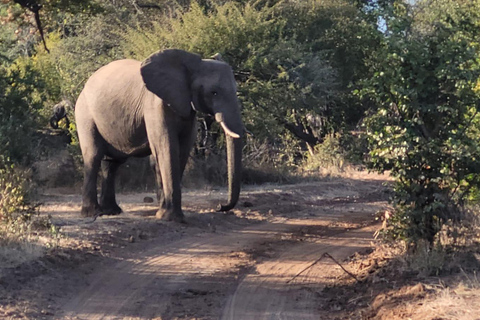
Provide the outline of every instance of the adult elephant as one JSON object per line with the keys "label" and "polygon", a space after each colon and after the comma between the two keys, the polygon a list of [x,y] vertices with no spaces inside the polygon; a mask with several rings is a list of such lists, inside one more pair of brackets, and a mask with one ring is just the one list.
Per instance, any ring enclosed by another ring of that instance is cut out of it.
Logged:
{"label": "adult elephant", "polygon": [[[157,218],[166,220],[183,221],[184,217],[181,207],[181,179],[196,136],[196,110],[201,111],[215,116],[226,134],[229,190],[228,203],[220,207],[220,211],[227,211],[234,207],[238,200],[240,189],[242,138],[245,129],[241,119],[240,109],[236,93],[236,85],[231,67],[224,62],[214,59],[202,59],[198,55],[180,50],[170,49],[153,54],[143,62],[132,60],[123,60],[115,61],[101,68],[89,78],[76,103],[75,113],[78,135],[84,161],[84,174],[82,216],[114,215],[122,212],[116,201],[114,186],[115,174],[119,166],[130,156],[141,157],[152,155],[156,168],[155,173],[160,196]],[[100,167],[104,177],[99,203],[97,197],[97,177]]]}

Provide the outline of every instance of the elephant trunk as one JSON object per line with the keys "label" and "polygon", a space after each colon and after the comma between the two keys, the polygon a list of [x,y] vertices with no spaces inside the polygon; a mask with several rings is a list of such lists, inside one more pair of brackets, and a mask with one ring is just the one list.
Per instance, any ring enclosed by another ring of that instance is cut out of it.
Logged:
{"label": "elephant trunk", "polygon": [[50,124],[53,129],[58,129],[58,118],[57,120],[56,116],[52,116],[50,119]]}
{"label": "elephant trunk", "polygon": [[228,211],[234,208],[239,199],[241,180],[241,173],[242,167],[241,163],[243,143],[242,138],[235,138],[226,133],[227,158],[228,170],[228,203],[225,205],[220,205],[217,211]]}

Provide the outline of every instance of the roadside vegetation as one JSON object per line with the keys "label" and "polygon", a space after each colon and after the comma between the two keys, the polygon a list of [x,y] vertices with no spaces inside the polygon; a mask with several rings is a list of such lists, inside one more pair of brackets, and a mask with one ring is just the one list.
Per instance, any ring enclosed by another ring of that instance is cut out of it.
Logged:
{"label": "roadside vegetation", "polygon": [[[480,196],[480,0],[382,0],[284,0],[112,1],[40,0],[34,1],[0,0],[0,218],[3,232],[28,221],[35,215],[34,186],[45,182],[32,180],[31,168],[36,161],[48,159],[49,153],[41,135],[52,134],[47,129],[52,107],[62,100],[75,101],[89,75],[110,61],[122,58],[144,59],[153,52],[166,48],[180,48],[208,57],[218,53],[234,68],[246,127],[250,131],[244,151],[244,183],[293,182],[339,174],[347,170],[369,170],[388,173],[393,177],[392,210],[382,214],[384,239],[403,243],[405,252],[431,262],[427,269],[432,275],[448,269],[446,256],[479,251],[478,204]],[[210,116],[200,115],[198,139],[185,179],[185,185],[224,184],[226,167],[221,130]],[[70,134],[71,142],[66,149],[74,164],[70,185],[79,184],[81,160],[73,122],[61,130]],[[46,230],[55,235],[55,229],[45,221]],[[146,163],[131,163],[145,171]]]}

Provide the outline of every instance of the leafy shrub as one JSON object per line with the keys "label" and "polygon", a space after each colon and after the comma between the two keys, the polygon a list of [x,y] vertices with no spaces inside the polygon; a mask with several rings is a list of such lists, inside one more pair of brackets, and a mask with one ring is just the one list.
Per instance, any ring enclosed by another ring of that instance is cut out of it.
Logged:
{"label": "leafy shrub", "polygon": [[28,64],[23,64],[21,60],[8,66],[0,65],[0,98],[0,155],[1,155],[15,162],[28,162],[32,157],[31,151],[33,148],[33,134],[37,124],[38,109],[41,107],[41,97],[35,94],[35,87],[42,84],[37,82],[36,73],[32,70]]}
{"label": "leafy shrub", "polygon": [[[59,102],[66,99],[75,103],[76,99],[83,88],[86,81],[96,70],[112,61],[121,57],[115,54],[116,42],[107,35],[112,32],[113,26],[110,25],[99,16],[91,19],[85,22],[85,29],[77,30],[78,34],[74,37],[62,38],[61,33],[51,33],[47,39],[47,43],[50,53],[45,52],[40,46],[37,52],[29,61],[32,69],[38,73],[39,77],[44,84],[40,91],[44,95],[43,108],[43,115],[47,117],[51,116],[52,107]],[[75,120],[72,116],[70,120]]]}
{"label": "leafy shrub", "polygon": [[[180,1],[176,7],[170,2],[160,4],[162,10],[141,9],[129,0],[120,0],[114,2],[88,1],[78,7],[72,1],[50,1],[42,10],[45,16],[49,55],[41,45],[34,46],[30,34],[28,50],[17,48],[7,55],[13,60],[23,53],[32,57],[22,59],[23,68],[29,68],[36,76],[30,97],[36,96],[34,110],[38,100],[42,109],[34,116],[36,125],[46,125],[53,105],[64,99],[75,101],[86,80],[95,70],[113,60],[126,57],[143,59],[157,50],[174,47],[198,53],[207,58],[219,51],[226,61],[233,66],[239,87],[239,97],[244,108],[244,118],[247,128],[254,133],[258,144],[267,143],[282,161],[286,161],[285,166],[276,165],[277,172],[292,169],[292,163],[301,159],[307,137],[312,147],[331,132],[357,122],[365,107],[351,94],[350,85],[355,86],[361,72],[368,72],[362,59],[378,44],[376,27],[368,24],[362,11],[349,0],[267,1]],[[0,33],[2,47],[14,46],[15,41],[3,29]],[[74,158],[78,159],[79,149],[73,146]],[[322,121],[308,121],[308,117]],[[8,27],[12,29],[13,24],[9,22]]]}
{"label": "leafy shrub", "polygon": [[14,223],[17,221],[23,222],[29,219],[31,215],[35,212],[35,207],[30,202],[30,198],[32,194],[33,190],[29,172],[18,168],[12,164],[2,156],[0,156],[0,221],[7,223]]}
{"label": "leafy shrub", "polygon": [[[361,45],[357,33],[368,28],[354,6],[345,1],[311,1],[301,2],[272,1],[240,4],[232,1],[206,7],[194,1],[187,9],[179,9],[171,16],[152,23],[152,29],[130,28],[124,36],[125,40],[121,46],[125,56],[141,60],[157,50],[168,48],[178,48],[197,53],[207,57],[219,52],[234,69],[239,91],[239,97],[244,108],[243,114],[246,126],[261,141],[280,144],[278,148],[286,147],[292,137],[303,140],[308,137],[313,145],[334,129],[344,126],[346,117],[354,112],[345,112],[346,105],[341,97],[348,92],[347,88],[351,81],[350,75],[361,66],[363,50],[356,50],[354,54],[348,54],[352,48]],[[309,116],[320,116],[323,120],[319,126],[314,126],[305,119]],[[349,63],[336,61],[340,57]],[[355,110],[362,110],[357,103]],[[349,106],[355,103],[349,100]],[[363,37],[370,37],[368,32]]]}
{"label": "leafy shrub", "polygon": [[479,97],[480,57],[479,29],[471,27],[480,25],[480,2],[476,1],[474,7],[466,3],[443,1],[441,6],[424,6],[423,10],[429,8],[427,16],[433,15],[437,18],[428,30],[415,23],[414,17],[422,16],[422,11],[418,11],[418,16],[410,13],[411,8],[406,4],[396,4],[391,21],[387,21],[389,36],[385,38],[384,50],[380,51],[371,61],[375,76],[365,82],[363,93],[376,107],[365,121],[367,137],[370,147],[369,167],[379,171],[390,170],[396,180],[393,201],[396,211],[391,220],[392,226],[390,236],[409,240],[414,243],[423,238],[432,244],[436,234],[447,220],[457,221],[462,218],[463,206],[469,193],[480,183]]}
{"label": "leafy shrub", "polygon": [[[32,201],[34,190],[30,172],[14,165],[4,157],[0,155],[0,261],[2,261],[2,267],[12,267],[29,260],[34,259],[42,255],[46,246],[54,246],[57,242],[59,238],[59,228],[52,223],[49,216],[39,216],[38,205]],[[49,239],[47,243],[38,244],[37,240],[39,231],[45,231]]]}
{"label": "leafy shrub", "polygon": [[308,153],[307,156],[306,161],[304,166],[306,170],[317,171],[323,169],[328,169],[343,170],[347,163],[346,156],[347,153],[341,143],[339,134],[333,135],[328,135],[322,143],[315,146],[312,153]]}

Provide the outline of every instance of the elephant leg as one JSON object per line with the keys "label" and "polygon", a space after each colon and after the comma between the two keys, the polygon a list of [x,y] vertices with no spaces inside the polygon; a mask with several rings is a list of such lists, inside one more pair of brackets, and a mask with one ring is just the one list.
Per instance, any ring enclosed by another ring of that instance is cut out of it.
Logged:
{"label": "elephant leg", "polygon": [[195,118],[193,114],[189,120],[180,120],[177,115],[169,107],[163,107],[159,109],[155,108],[146,111],[145,122],[151,151],[159,170],[157,177],[157,181],[161,181],[164,198],[157,212],[156,217],[160,219],[180,222],[184,222],[184,215],[181,206],[181,178],[184,165],[181,163],[180,158],[182,152],[180,144],[184,140],[183,138],[191,135],[190,131],[193,130],[193,125]]}
{"label": "elephant leg", "polygon": [[[170,220],[179,222],[183,222],[184,218],[184,215],[181,208],[181,195],[180,182],[181,178],[179,158],[178,142],[169,142],[164,144],[161,150],[152,149],[153,153],[159,168],[159,177],[157,174],[157,179],[162,180],[163,192],[164,197],[156,216],[161,219],[166,220]],[[168,140],[175,140],[173,138]]]}
{"label": "elephant leg", "polygon": [[97,192],[97,179],[101,161],[104,155],[103,144],[104,142],[96,129],[93,119],[85,112],[80,112],[86,107],[80,97],[77,103],[76,117],[78,128],[77,132],[84,162],[84,178],[82,192],[82,202],[81,215],[84,217],[88,217],[100,215],[101,213],[100,207],[98,203]]}
{"label": "elephant leg", "polygon": [[165,220],[171,220],[179,222],[184,222],[184,215],[181,208],[181,179],[179,141],[179,128],[183,126],[182,122],[177,120],[177,115],[168,108],[162,108],[158,109],[154,108],[145,112],[149,115],[145,117],[145,123],[147,130],[147,134],[150,145],[151,153],[158,171],[156,175],[157,183],[160,187],[160,181],[163,191],[163,200],[160,198],[160,205],[156,215],[157,218]]}
{"label": "elephant leg", "polygon": [[100,207],[98,203],[97,192],[97,179],[101,160],[103,156],[99,152],[90,150],[88,147],[86,153],[85,151],[83,155],[84,159],[84,180],[82,193],[83,197],[82,204],[81,215],[84,217],[90,217],[100,215],[101,211]]}
{"label": "elephant leg", "polygon": [[194,145],[197,134],[197,122],[195,118],[192,124],[187,126],[183,133],[180,137],[180,163],[181,177],[182,177],[189,158]]}
{"label": "elephant leg", "polygon": [[157,165],[154,166],[156,171],[158,188],[157,196],[159,200],[159,210],[156,216],[161,219],[182,222],[184,221],[184,215],[181,206],[181,182],[183,174],[196,138],[196,121],[194,118],[191,122],[184,126],[184,129],[179,137],[172,137],[169,140],[169,152],[164,152],[158,159]]}
{"label": "elephant leg", "polygon": [[163,190],[163,186],[161,177],[161,173],[158,165],[154,156],[152,154],[150,157],[150,165],[155,175],[155,182],[157,198],[160,208],[165,208],[165,198]]}
{"label": "elephant leg", "polygon": [[115,175],[119,167],[124,161],[117,161],[109,159],[103,159],[101,162],[101,167],[103,179],[100,200],[100,205],[103,215],[117,215],[121,213],[122,209],[118,206],[115,195]]}

